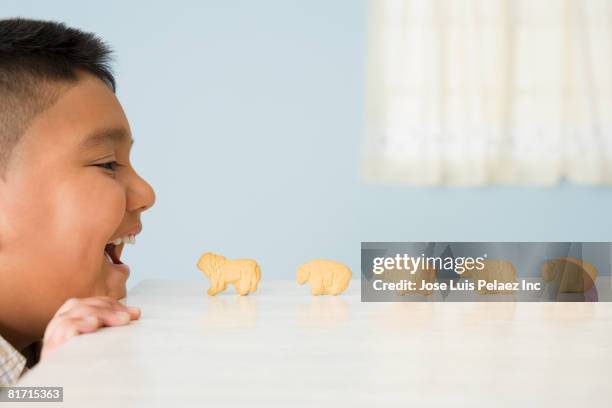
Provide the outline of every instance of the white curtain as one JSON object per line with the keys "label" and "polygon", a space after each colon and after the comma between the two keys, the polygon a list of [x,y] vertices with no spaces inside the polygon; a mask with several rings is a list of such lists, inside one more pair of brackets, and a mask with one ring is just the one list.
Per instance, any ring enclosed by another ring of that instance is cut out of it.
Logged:
{"label": "white curtain", "polygon": [[363,160],[364,175],[368,181],[422,185],[458,185],[513,184],[554,185],[563,179],[582,184],[608,184],[612,182],[612,0],[370,0],[369,7],[368,80],[367,93],[367,135]]}

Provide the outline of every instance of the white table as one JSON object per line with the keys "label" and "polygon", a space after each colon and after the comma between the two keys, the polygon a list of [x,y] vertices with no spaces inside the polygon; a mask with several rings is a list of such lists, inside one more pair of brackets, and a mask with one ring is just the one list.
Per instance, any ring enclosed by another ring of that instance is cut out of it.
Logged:
{"label": "white table", "polygon": [[143,282],[130,292],[126,303],[142,307],[142,319],[125,327],[107,329],[76,338],[25,377],[20,385],[64,386],[64,407],[245,406],[277,407],[394,406],[522,406],[587,407],[612,406],[612,303],[360,303],[359,281],[352,282],[346,294],[338,297],[311,297],[307,289],[289,281],[262,281],[258,293],[242,298],[231,292],[208,298],[205,281],[148,281]]}

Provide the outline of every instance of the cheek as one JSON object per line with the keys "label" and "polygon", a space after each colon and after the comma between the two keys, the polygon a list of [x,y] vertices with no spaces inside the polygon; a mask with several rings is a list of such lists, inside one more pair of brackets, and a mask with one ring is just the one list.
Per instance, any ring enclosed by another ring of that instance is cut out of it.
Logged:
{"label": "cheek", "polygon": [[57,191],[56,195],[54,212],[56,219],[56,230],[61,233],[76,233],[81,242],[97,241],[102,238],[107,240],[120,224],[125,214],[126,197],[124,188],[112,178],[103,176],[95,178],[84,178],[91,181],[66,185]]}
{"label": "cheek", "polygon": [[55,186],[48,194],[37,211],[38,225],[38,236],[35,247],[39,255],[38,258],[45,263],[46,271],[41,271],[40,275],[53,276],[53,280],[62,285],[66,285],[66,289],[76,294],[86,294],[100,279],[104,247],[121,223],[125,213],[125,191],[119,182],[105,175],[91,172],[85,176],[63,181]]}
{"label": "cheek", "polygon": [[126,202],[125,191],[119,183],[111,178],[103,175],[95,178],[86,178],[89,182],[67,187],[58,195],[57,202],[66,202],[69,197],[70,202],[56,206],[56,217],[54,230],[61,236],[72,236],[76,256],[91,255],[100,255],[105,245],[124,219]]}

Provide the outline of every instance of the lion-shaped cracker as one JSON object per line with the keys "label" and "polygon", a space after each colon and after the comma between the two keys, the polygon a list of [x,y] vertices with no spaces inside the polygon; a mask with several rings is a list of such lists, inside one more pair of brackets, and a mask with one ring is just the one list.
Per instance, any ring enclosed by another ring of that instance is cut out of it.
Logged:
{"label": "lion-shaped cracker", "polygon": [[224,291],[229,283],[233,284],[239,294],[243,296],[256,291],[259,280],[261,275],[259,266],[255,260],[247,259],[228,260],[223,256],[208,252],[202,255],[198,261],[197,266],[210,280],[210,287],[207,292],[209,296],[213,296],[220,292]]}
{"label": "lion-shaped cracker", "polygon": [[297,281],[301,286],[308,281],[311,285],[311,291],[312,295],[337,295],[341,293],[348,287],[352,274],[351,270],[344,264],[331,260],[317,259],[308,262],[300,266],[297,271]]}

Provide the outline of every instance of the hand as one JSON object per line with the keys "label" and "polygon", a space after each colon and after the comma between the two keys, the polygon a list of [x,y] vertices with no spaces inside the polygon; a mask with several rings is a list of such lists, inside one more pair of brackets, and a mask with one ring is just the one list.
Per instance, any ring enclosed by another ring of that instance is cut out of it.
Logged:
{"label": "hand", "polygon": [[100,296],[80,299],[72,298],[65,302],[58,310],[47,326],[45,331],[41,353],[41,361],[46,358],[71,338],[80,334],[95,332],[99,328],[105,326],[119,326],[128,324],[132,320],[140,318],[140,309],[126,306],[109,297]]}

